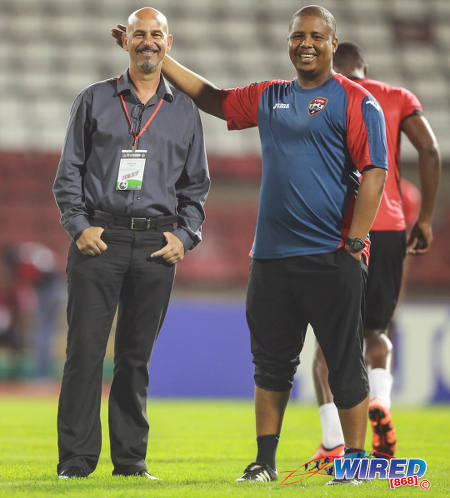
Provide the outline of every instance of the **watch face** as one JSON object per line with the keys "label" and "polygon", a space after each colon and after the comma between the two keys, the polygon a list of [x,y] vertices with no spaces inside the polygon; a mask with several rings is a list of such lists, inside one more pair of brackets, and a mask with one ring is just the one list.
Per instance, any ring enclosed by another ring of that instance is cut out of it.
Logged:
{"label": "watch face", "polygon": [[351,242],[351,249],[356,252],[358,252],[362,250],[364,248],[365,244],[361,239],[353,239]]}

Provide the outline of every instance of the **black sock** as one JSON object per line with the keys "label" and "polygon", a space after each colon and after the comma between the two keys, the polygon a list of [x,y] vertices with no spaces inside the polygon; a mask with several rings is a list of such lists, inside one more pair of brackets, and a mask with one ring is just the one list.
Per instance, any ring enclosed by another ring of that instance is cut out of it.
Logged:
{"label": "black sock", "polygon": [[355,458],[364,458],[365,456],[365,450],[363,449],[351,448],[345,447],[344,450],[344,456],[352,454]]}
{"label": "black sock", "polygon": [[276,457],[276,452],[279,439],[280,435],[266,435],[257,437],[257,443],[258,451],[257,455],[256,462],[261,464],[263,463],[269,465],[272,469],[276,470],[276,465],[275,461]]}

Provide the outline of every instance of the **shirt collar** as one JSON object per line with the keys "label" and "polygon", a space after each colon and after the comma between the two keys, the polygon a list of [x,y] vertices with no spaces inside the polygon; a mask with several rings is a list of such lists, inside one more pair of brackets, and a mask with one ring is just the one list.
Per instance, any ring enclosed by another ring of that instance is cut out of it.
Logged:
{"label": "shirt collar", "polygon": [[[168,102],[172,102],[174,97],[169,85],[167,81],[161,73],[160,82],[157,89],[156,94],[160,99],[163,99]],[[125,92],[131,92],[133,86],[132,82],[130,78],[128,68],[119,78],[117,82],[117,92],[119,95]]]}

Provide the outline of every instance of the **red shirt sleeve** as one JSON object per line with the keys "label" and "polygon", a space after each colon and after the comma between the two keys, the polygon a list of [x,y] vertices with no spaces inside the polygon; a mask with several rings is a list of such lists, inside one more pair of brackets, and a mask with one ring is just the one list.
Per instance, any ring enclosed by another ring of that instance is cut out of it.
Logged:
{"label": "red shirt sleeve", "polygon": [[239,88],[225,89],[221,91],[220,99],[222,111],[227,122],[228,130],[235,130],[253,127],[257,126],[258,122],[257,117],[259,104],[261,96],[268,87],[279,82],[279,81],[264,81],[266,82],[254,83],[245,87]]}
{"label": "red shirt sleeve", "polygon": [[418,98],[410,91],[404,88],[399,88],[400,96],[402,104],[401,109],[401,121],[418,111],[422,113],[423,109],[422,106]]}

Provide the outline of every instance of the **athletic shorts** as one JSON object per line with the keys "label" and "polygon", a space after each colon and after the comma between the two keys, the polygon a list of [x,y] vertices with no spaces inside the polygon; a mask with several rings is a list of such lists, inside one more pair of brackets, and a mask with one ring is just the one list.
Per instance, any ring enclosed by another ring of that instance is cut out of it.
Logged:
{"label": "athletic shorts", "polygon": [[247,319],[251,336],[251,347],[255,369],[255,385],[266,390],[285,391],[292,387],[293,378],[300,360],[299,356],[303,346],[307,327],[310,323],[323,351],[329,368],[329,382],[338,408],[351,408],[363,400],[368,394],[368,382],[363,353],[363,332],[362,309],[364,305],[365,284],[367,267],[354,259],[344,248],[332,253],[267,260],[254,258],[251,262],[247,299]]}
{"label": "athletic shorts", "polygon": [[403,263],[406,252],[406,236],[405,231],[372,231],[370,234],[371,242],[369,268],[367,287],[367,294],[365,316],[364,320],[365,324],[365,329],[371,329],[386,330],[394,312],[398,299],[401,286]]}

